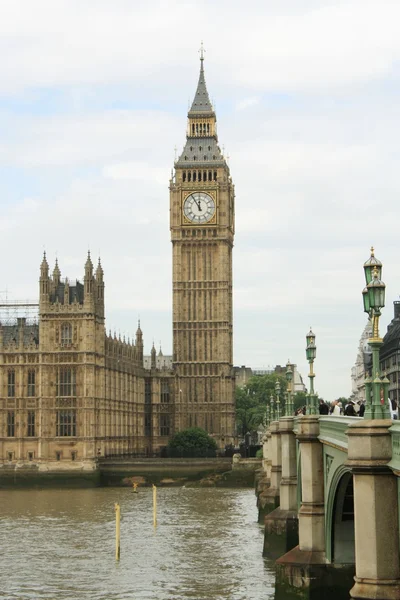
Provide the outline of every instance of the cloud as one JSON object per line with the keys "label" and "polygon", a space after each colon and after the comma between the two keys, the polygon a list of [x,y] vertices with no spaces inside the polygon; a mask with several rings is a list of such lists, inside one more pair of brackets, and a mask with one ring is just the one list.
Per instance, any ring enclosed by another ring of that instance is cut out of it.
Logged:
{"label": "cloud", "polygon": [[254,106],[260,103],[260,98],[256,96],[251,96],[253,97],[249,97],[245,98],[236,104],[236,110],[240,111]]}
{"label": "cloud", "polygon": [[171,351],[172,257],[169,227],[169,180],[176,146],[179,152],[185,141],[187,100],[192,98],[198,78],[197,46],[193,30],[207,31],[206,77],[210,94],[216,98],[220,144],[229,150],[231,171],[236,191],[236,231],[234,253],[235,363],[256,366],[286,362],[289,355],[307,377],[303,338],[311,323],[317,335],[317,389],[329,399],[350,393],[350,373],[365,320],[362,310],[363,264],[373,243],[384,264],[383,278],[387,285],[387,307],[382,318],[382,333],[391,316],[391,302],[398,296],[398,230],[399,214],[397,78],[400,41],[397,32],[400,10],[398,2],[339,1],[323,4],[317,0],[271,3],[254,0],[251,12],[238,2],[223,0],[216,5],[206,0],[199,14],[197,3],[161,2],[149,5],[121,0],[88,3],[75,1],[17,0],[3,4],[0,25],[0,48],[7,59],[0,64],[0,250],[3,256],[0,287],[16,298],[32,298],[37,294],[39,265],[44,246],[52,263],[57,252],[63,276],[82,278],[87,249],[101,254],[105,272],[107,324],[123,331],[133,331],[140,312],[147,346],[161,337],[164,352]]}

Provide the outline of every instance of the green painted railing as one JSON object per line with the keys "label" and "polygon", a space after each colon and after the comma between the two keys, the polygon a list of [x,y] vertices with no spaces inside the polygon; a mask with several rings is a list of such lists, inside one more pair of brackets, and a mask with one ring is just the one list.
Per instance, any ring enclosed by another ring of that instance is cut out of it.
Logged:
{"label": "green painted railing", "polygon": [[391,468],[397,471],[400,471],[400,422],[394,421],[392,426],[390,428],[392,439],[392,458],[388,465]]}
{"label": "green painted railing", "polygon": [[348,440],[346,432],[350,425],[360,421],[360,417],[334,416],[320,416],[320,429],[319,440],[323,443],[329,444],[340,449],[347,451],[348,445]]}

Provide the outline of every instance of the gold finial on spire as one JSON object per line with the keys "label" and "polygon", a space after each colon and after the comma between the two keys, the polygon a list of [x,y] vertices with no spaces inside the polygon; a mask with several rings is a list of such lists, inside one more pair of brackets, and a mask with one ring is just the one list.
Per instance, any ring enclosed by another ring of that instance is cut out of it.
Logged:
{"label": "gold finial on spire", "polygon": [[371,246],[371,255],[373,258],[374,254],[374,248],[375,247]]}
{"label": "gold finial on spire", "polygon": [[199,50],[200,56],[200,60],[203,61],[204,61],[204,55],[205,51],[203,43],[203,41],[201,41],[201,46]]}

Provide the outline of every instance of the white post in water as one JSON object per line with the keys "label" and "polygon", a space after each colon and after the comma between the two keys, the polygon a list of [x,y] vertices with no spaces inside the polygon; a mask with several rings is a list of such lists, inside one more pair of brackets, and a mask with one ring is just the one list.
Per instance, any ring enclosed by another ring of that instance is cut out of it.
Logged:
{"label": "white post in water", "polygon": [[118,562],[120,559],[120,505],[117,503],[115,503],[116,523],[116,542],[115,557]]}
{"label": "white post in water", "polygon": [[157,525],[157,489],[155,485],[153,483],[153,526],[156,527]]}

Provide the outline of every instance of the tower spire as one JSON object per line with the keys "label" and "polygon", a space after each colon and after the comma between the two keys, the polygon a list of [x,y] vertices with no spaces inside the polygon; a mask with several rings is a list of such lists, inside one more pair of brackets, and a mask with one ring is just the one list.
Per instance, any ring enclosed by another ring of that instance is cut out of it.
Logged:
{"label": "tower spire", "polygon": [[199,116],[203,117],[208,116],[215,116],[211,101],[210,100],[205,81],[204,64],[204,52],[205,52],[202,41],[200,51],[200,71],[198,83],[194,99],[188,114],[189,118],[193,116]]}

